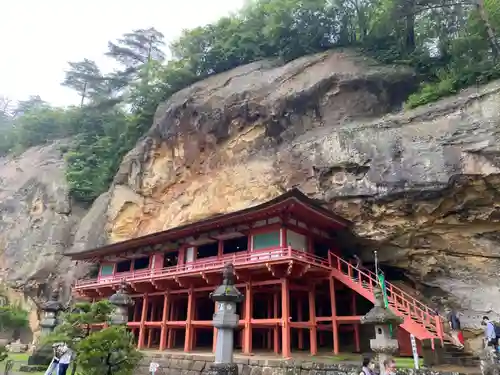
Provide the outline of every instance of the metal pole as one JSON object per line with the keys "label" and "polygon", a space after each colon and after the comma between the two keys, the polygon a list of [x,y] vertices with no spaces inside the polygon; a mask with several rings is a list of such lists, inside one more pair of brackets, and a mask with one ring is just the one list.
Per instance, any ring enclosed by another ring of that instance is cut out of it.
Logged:
{"label": "metal pole", "polygon": [[379,271],[378,266],[378,259],[377,250],[374,250],[374,258],[375,268],[375,272],[378,278]]}

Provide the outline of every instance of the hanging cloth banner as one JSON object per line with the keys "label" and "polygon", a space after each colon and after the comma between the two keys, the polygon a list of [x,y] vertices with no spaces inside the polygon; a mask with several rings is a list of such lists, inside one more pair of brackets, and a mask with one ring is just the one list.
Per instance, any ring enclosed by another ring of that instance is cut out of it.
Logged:
{"label": "hanging cloth banner", "polygon": [[[383,294],[384,304],[385,308],[389,309],[389,304],[386,287],[385,278],[384,274],[382,272],[378,272],[378,277],[381,289]],[[393,332],[392,325],[389,326],[389,328],[391,337],[392,339]]]}

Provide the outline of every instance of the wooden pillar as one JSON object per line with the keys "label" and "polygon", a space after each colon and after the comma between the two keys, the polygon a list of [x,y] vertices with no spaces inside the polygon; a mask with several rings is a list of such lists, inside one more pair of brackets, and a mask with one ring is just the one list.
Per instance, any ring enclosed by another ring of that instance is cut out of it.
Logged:
{"label": "wooden pillar", "polygon": [[[303,306],[301,298],[297,298],[297,320],[300,322],[304,321],[303,320],[303,312],[302,308]],[[305,349],[304,348],[304,331],[301,327],[298,331],[298,348],[301,350]]]}
{"label": "wooden pillar", "polygon": [[246,283],[245,300],[245,326],[243,334],[244,335],[243,346],[243,354],[251,355],[252,350],[252,327],[251,323],[252,315],[252,307],[253,303],[251,282]]}
{"label": "wooden pillar", "polygon": [[[170,328],[168,331],[167,345],[167,349],[172,349],[174,345],[174,329]],[[172,300],[170,308],[169,316],[171,321],[176,321],[175,304],[176,300]]]}
{"label": "wooden pillar", "polygon": [[160,337],[160,341],[159,350],[165,350],[167,346],[167,334],[168,328],[167,323],[169,319],[170,303],[169,299],[169,294],[167,291],[164,295],[163,308],[162,317],[162,321]]}
{"label": "wooden pillar", "polygon": [[133,322],[137,322],[139,318],[138,316],[139,312],[139,304],[137,302],[137,298],[135,301],[133,317]]}
{"label": "wooden pillar", "polygon": [[190,352],[191,350],[193,335],[192,329],[193,311],[193,306],[194,294],[192,288],[190,288],[188,292],[187,316],[186,319],[186,330],[184,346],[184,352]]}
{"label": "wooden pillar", "polygon": [[[280,349],[279,346],[279,327],[276,325],[274,329],[274,336],[273,334],[274,340],[274,354],[278,354]],[[274,292],[273,295],[273,304],[274,318],[277,319],[278,317],[278,302],[279,298],[278,296],[278,292]]]}
{"label": "wooden pillar", "polygon": [[[267,313],[266,317],[270,319],[273,318],[273,300],[272,295],[268,295],[267,302]],[[272,345],[271,344],[272,340],[272,336],[273,332],[272,329],[268,329],[267,332],[267,349],[270,350],[271,350]]]}
{"label": "wooden pillar", "polygon": [[287,278],[283,278],[281,283],[282,285],[281,291],[282,307],[282,356],[285,358],[290,358],[291,356],[290,329],[289,321],[290,317],[290,300],[289,281]]}
{"label": "wooden pillar", "polygon": [[310,327],[310,345],[311,355],[317,355],[317,334],[316,317],[315,294],[315,286],[311,284],[308,294],[309,307]]}
{"label": "wooden pillar", "polygon": [[223,256],[223,244],[224,246],[223,240],[218,240],[218,257],[220,260]]}
{"label": "wooden pillar", "polygon": [[[151,308],[150,321],[155,321],[156,313],[157,300],[154,298],[153,297],[151,304]],[[148,328],[147,335],[147,346],[146,346],[148,349],[151,348],[153,336],[153,330],[152,328]]]}
{"label": "wooden pillar", "polygon": [[143,298],[143,303],[141,316],[139,333],[138,344],[138,349],[143,349],[144,347],[145,335],[145,324],[147,312],[147,310],[149,302],[148,294],[145,294]]}
{"label": "wooden pillar", "polygon": [[339,341],[338,332],[337,315],[336,311],[335,288],[335,280],[334,278],[330,276],[330,294],[332,318],[333,343],[334,347],[334,353],[336,356],[339,352]]}
{"label": "wooden pillar", "polygon": [[[358,354],[361,350],[360,345],[360,324],[355,322],[354,327],[354,333],[355,349]],[[353,291],[351,291],[352,298],[351,302],[352,306],[352,315],[355,316],[357,315],[356,293]]]}

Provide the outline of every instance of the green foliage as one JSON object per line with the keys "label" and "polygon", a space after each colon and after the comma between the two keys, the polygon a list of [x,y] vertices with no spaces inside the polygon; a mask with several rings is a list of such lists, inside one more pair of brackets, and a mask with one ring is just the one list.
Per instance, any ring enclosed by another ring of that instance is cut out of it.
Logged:
{"label": "green foliage", "polygon": [[43,344],[48,344],[56,342],[66,342],[71,348],[76,350],[79,342],[90,335],[91,331],[91,325],[107,322],[109,315],[114,307],[106,300],[102,300],[94,303],[78,303],[73,306],[71,310],[65,313],[61,317],[61,322],[50,335],[43,337]]}
{"label": "green foliage", "polygon": [[71,136],[75,142],[66,150],[66,177],[73,195],[77,200],[89,202],[108,189],[123,157],[150,127],[158,104],[167,99],[174,93],[203,78],[264,58],[275,58],[288,61],[307,54],[337,47],[358,47],[385,63],[409,65],[415,69],[424,81],[419,91],[408,98],[407,107],[419,106],[457,92],[467,86],[487,82],[500,76],[499,57],[500,0],[358,0],[250,0],[242,10],[208,25],[186,30],[170,47],[170,60],[165,62],[163,34],[152,28],[135,30],[108,44],[107,56],[113,58],[121,68],[109,74],[103,73],[95,63],[88,59],[70,63],[63,84],[76,90],[82,97],[80,108],[52,108],[36,96],[14,108],[8,100],[0,97],[0,154],[21,152],[28,147]]}
{"label": "green foliage", "polygon": [[65,342],[76,354],[76,362],[79,369],[78,373],[82,375],[94,375],[115,374],[124,375],[131,374],[141,357],[135,346],[133,335],[129,333],[125,327],[118,327],[114,326],[96,331],[91,330],[92,324],[99,324],[107,322],[113,307],[106,299],[93,303],[76,303],[71,310],[62,315],[61,322],[51,334],[43,338],[42,345],[46,345],[58,342]]}
{"label": "green foliage", "polygon": [[78,354],[77,361],[81,375],[109,375],[113,374],[120,375],[131,375],[136,367],[142,355],[136,350],[133,336],[125,327],[117,326],[101,330],[92,334],[78,344],[77,350]]}
{"label": "green foliage", "polygon": [[7,360],[8,354],[8,352],[5,346],[0,346],[0,362],[3,362],[6,358]]}
{"label": "green foliage", "polygon": [[10,329],[16,329],[28,327],[28,312],[24,310],[19,306],[14,304],[15,305],[10,305],[0,306],[0,331],[4,331]]}

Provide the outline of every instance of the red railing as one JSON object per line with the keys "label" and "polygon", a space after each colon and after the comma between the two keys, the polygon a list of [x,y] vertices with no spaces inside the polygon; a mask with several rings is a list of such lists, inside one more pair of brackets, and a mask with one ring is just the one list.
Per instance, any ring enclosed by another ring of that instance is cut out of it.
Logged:
{"label": "red railing", "polygon": [[76,288],[104,285],[113,285],[118,283],[124,279],[128,282],[136,282],[146,280],[160,279],[171,276],[177,276],[183,274],[195,272],[203,272],[220,269],[227,263],[230,262],[235,266],[244,265],[249,265],[273,261],[282,261],[291,259],[295,259],[326,268],[330,268],[329,262],[325,259],[316,256],[302,251],[294,250],[290,247],[285,248],[267,249],[258,251],[227,254],[220,258],[212,258],[202,259],[171,267],[156,269],[148,269],[121,273],[96,279],[78,280],[75,285]]}
{"label": "red railing", "polygon": [[[228,254],[220,258],[215,257],[211,258],[201,259],[176,266],[158,269],[148,269],[116,274],[108,277],[86,280],[77,280],[75,288],[96,287],[103,285],[115,285],[125,279],[128,283],[161,279],[197,272],[215,271],[223,268],[226,263],[231,262],[235,267],[263,263],[288,261],[294,259],[330,270],[335,268],[348,277],[352,283],[357,283],[368,292],[373,293],[373,289],[379,284],[376,274],[370,270],[364,269],[360,270],[340,257],[330,252],[328,260],[306,252],[295,250],[290,247]],[[390,306],[401,314],[410,318],[424,328],[433,335],[429,328],[435,330],[435,335],[443,341],[444,331],[442,318],[434,313],[430,308],[393,284],[386,282],[387,294]]]}
{"label": "red railing", "polygon": [[[406,292],[387,281],[385,282],[388,300],[391,307],[420,324],[424,326],[426,330],[430,332],[428,328],[430,327],[435,330],[435,335],[442,341],[444,336],[443,319],[430,308],[426,305],[416,299]],[[349,277],[353,283],[357,283],[362,287],[373,293],[374,287],[379,285],[379,281],[375,273],[367,269],[360,270],[350,263],[338,256],[330,252],[329,259],[331,267],[340,271]]]}

